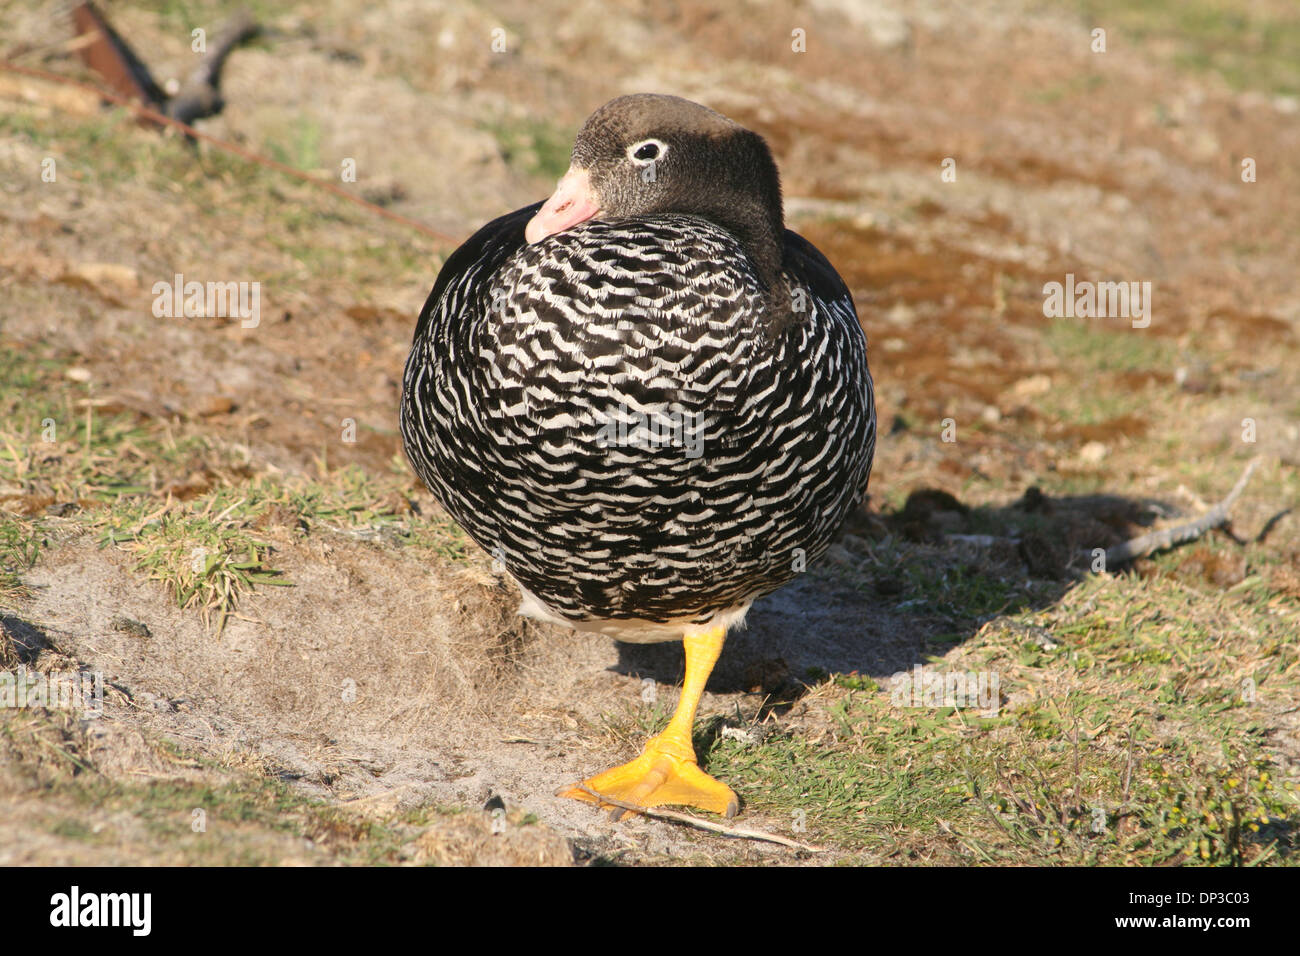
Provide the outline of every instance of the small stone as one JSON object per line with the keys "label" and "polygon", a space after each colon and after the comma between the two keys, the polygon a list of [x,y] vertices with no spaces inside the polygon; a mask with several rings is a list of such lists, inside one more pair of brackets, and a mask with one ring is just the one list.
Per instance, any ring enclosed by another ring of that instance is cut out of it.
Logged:
{"label": "small stone", "polygon": [[722,739],[733,739],[745,746],[755,746],[761,742],[757,736],[750,730],[744,728],[734,727],[723,727],[721,734]]}
{"label": "small stone", "polygon": [[1107,456],[1108,452],[1106,445],[1099,441],[1090,441],[1081,448],[1079,454],[1080,460],[1086,464],[1098,464]]}
{"label": "small stone", "polygon": [[114,617],[111,625],[114,630],[142,639],[147,639],[152,636],[149,627],[141,622],[125,616]]}

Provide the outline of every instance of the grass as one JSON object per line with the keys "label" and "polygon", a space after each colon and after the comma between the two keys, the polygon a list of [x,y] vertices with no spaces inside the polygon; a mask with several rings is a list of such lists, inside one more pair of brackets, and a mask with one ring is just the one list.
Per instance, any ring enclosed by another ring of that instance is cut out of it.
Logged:
{"label": "grass", "polygon": [[[1162,576],[1148,582],[1135,578],[1097,578],[1075,588],[1051,611],[1013,614],[988,625],[960,648],[926,666],[997,674],[1004,702],[994,720],[957,707],[905,707],[858,675],[833,675],[810,690],[811,718],[755,745],[719,736],[704,759],[709,770],[735,787],[749,809],[779,823],[799,819],[809,828],[803,838],[833,847],[862,862],[1127,864],[1131,865],[1295,863],[1300,804],[1294,783],[1280,780],[1266,746],[1261,710],[1300,694],[1300,651],[1289,638],[1295,627],[1242,596],[1218,596],[1212,615],[1189,613],[1208,597]],[[1049,628],[1054,650],[1024,636],[1031,627]],[[1258,690],[1253,701],[1241,692],[1246,675]]]}
{"label": "grass", "polygon": [[1013,583],[990,568],[968,561],[952,563],[925,559],[918,555],[907,562],[904,568],[907,597],[900,604],[915,609],[924,608],[926,613],[945,613],[975,618],[1024,606],[1028,599]]}
{"label": "grass", "polygon": [[282,9],[267,0],[196,0],[144,0],[138,7],[155,11],[161,24],[169,28],[188,34],[196,27],[201,27],[208,31],[209,43],[214,37],[214,31],[229,18],[242,9],[248,11],[256,21],[266,25]]}
{"label": "grass", "polygon": [[1098,26],[1108,29],[1108,50],[1141,45],[1151,48],[1153,40],[1173,44],[1172,60],[1178,67],[1195,72],[1214,71],[1237,90],[1253,89],[1294,96],[1300,93],[1300,11],[1287,0],[1273,0],[1247,5],[1229,0],[1151,0],[1138,4],[1123,0],[1070,0],[1066,5],[1078,11],[1089,27]]}
{"label": "grass", "polygon": [[1063,83],[1032,90],[1026,94],[1030,101],[1048,105],[1056,105],[1066,98],[1087,96],[1105,85],[1110,80],[1102,73],[1083,73],[1072,77]]}
{"label": "grass", "polygon": [[282,124],[285,133],[280,139],[269,141],[265,146],[270,157],[279,162],[304,171],[317,170],[321,165],[321,141],[322,131],[319,122],[310,114],[299,114],[293,121]]}
{"label": "grass", "polygon": [[34,565],[40,553],[44,537],[35,523],[24,521],[5,512],[0,512],[0,606],[15,606],[18,600],[28,594],[21,575]]}
{"label": "grass", "polygon": [[510,118],[483,123],[483,128],[498,141],[504,161],[528,174],[550,179],[557,179],[568,169],[572,144],[572,134],[549,122],[533,118],[517,119]]}
{"label": "grass", "polygon": [[48,534],[48,511],[61,514],[64,533],[93,532],[102,546],[112,545],[131,553],[135,570],[160,583],[183,608],[194,608],[219,634],[242,597],[256,588],[291,584],[272,562],[276,546],[266,538],[266,527],[279,528],[282,543],[313,533],[345,534],[355,539],[381,540],[457,563],[468,563],[475,550],[459,528],[442,513],[425,518],[412,514],[406,496],[414,480],[397,461],[389,474],[372,476],[355,467],[330,469],[320,462],[317,477],[252,474],[243,452],[184,429],[179,422],[152,421],[127,411],[97,412],[89,387],[69,382],[68,373],[76,362],[52,352],[5,350],[0,358],[0,488],[6,496],[0,503],[0,600],[11,605],[24,594],[22,575],[35,561]]}
{"label": "grass", "polygon": [[181,608],[198,607],[206,626],[212,626],[214,614],[216,633],[222,632],[241,595],[259,585],[290,585],[268,562],[274,546],[248,532],[246,515],[236,513],[245,501],[238,499],[219,512],[214,511],[232,492],[228,490],[205,498],[202,511],[190,506],[156,509],[151,501],[113,510],[99,521],[106,526],[100,536],[100,543],[120,546],[134,555],[136,570],[163,584]]}
{"label": "grass", "polygon": [[165,477],[179,475],[201,458],[224,469],[239,469],[238,455],[219,453],[207,438],[193,433],[178,437],[171,422],[148,422],[131,411],[100,406],[90,386],[71,381],[68,373],[76,367],[75,357],[30,347],[0,350],[0,488],[5,488],[7,510],[34,515],[52,506],[69,505],[93,509],[116,501],[124,496],[144,494],[166,487]]}
{"label": "grass", "polygon": [[1169,370],[1178,364],[1179,351],[1169,340],[1156,337],[1147,331],[1101,324],[1103,320],[1057,318],[1049,320],[1045,330],[1044,342],[1062,364],[1074,371],[1081,369],[1098,372]]}
{"label": "grass", "polygon": [[201,495],[187,502],[159,505],[155,499],[141,499],[98,513],[89,524],[98,532],[100,544],[119,546],[133,555],[136,569],[162,584],[182,608],[197,607],[208,625],[220,632],[242,596],[260,586],[290,586],[291,582],[271,564],[276,545],[266,539],[263,529],[276,528],[281,540],[331,532],[365,540],[382,540],[435,553],[448,561],[464,563],[470,558],[470,542],[449,519],[441,516],[426,520],[398,513],[391,481],[384,483],[353,467],[325,473],[320,479],[262,476]]}

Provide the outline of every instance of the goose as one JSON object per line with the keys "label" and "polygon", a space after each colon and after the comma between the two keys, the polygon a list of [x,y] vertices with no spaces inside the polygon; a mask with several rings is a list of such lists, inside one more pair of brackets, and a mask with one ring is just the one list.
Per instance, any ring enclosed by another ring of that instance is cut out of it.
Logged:
{"label": "goose", "polygon": [[627,807],[687,806],[732,818],[740,806],[734,791],[699,767],[691,736],[701,696],[730,628],[741,624],[754,601],[792,581],[822,555],[866,491],[875,445],[876,416],[865,336],[844,280],[813,245],[785,227],[778,170],[764,138],[705,106],[672,95],[640,94],[616,98],[593,112],[577,134],[568,169],[549,198],[489,222],[447,258],[419,316],[402,383],[400,426],[405,452],[416,474],[468,536],[500,562],[522,592],[519,614],[627,642],[683,641],[686,666],[679,702],[669,723],[635,759],[559,792],[625,814]]}

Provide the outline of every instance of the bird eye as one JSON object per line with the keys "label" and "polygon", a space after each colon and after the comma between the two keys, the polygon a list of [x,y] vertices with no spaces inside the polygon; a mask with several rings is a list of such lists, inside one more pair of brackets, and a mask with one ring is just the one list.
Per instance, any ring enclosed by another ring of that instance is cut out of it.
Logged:
{"label": "bird eye", "polygon": [[627,150],[629,157],[637,164],[645,164],[657,161],[667,151],[667,145],[657,140],[647,140],[632,145]]}

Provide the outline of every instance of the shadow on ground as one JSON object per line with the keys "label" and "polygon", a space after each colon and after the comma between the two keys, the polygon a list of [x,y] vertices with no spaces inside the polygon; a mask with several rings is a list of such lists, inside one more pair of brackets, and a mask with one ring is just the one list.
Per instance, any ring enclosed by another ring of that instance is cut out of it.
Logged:
{"label": "shadow on ground", "polygon": [[[1111,548],[1175,512],[1167,502],[1109,494],[1049,497],[1033,486],[1019,500],[1002,507],[969,507],[948,493],[927,488],[913,492],[899,511],[881,515],[862,510],[850,523],[847,532],[814,573],[755,603],[743,629],[733,631],[708,686],[713,693],[763,693],[778,710],[799,698],[828,673],[858,674],[880,679],[907,670],[961,644],[998,616],[1050,608],[1089,570],[1092,548]],[[617,673],[667,684],[680,684],[685,670],[681,643],[655,645],[618,644]]]}

